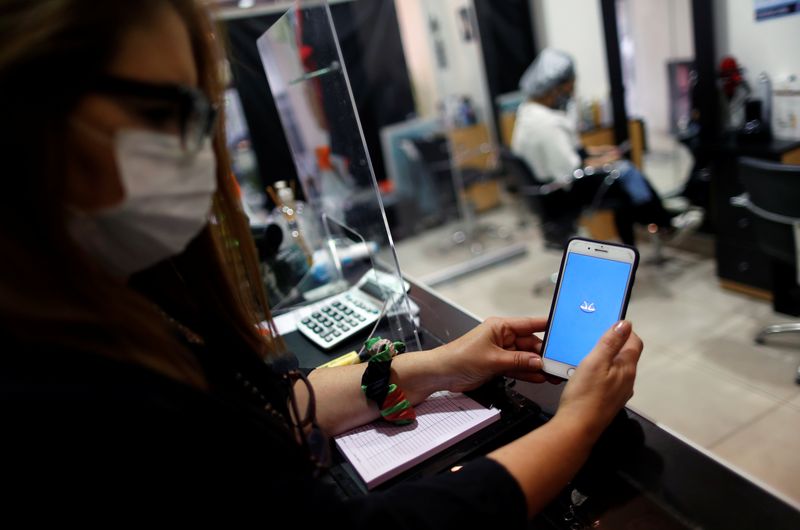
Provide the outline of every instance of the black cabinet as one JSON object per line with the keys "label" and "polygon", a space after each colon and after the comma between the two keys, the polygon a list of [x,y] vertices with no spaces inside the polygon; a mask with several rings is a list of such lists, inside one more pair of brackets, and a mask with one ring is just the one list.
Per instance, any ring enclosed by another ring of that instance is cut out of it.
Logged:
{"label": "black cabinet", "polygon": [[746,144],[738,142],[734,135],[724,139],[716,148],[712,164],[712,195],[711,214],[716,235],[716,250],[717,272],[719,278],[745,286],[765,290],[772,290],[771,267],[769,259],[760,252],[753,227],[752,214],[745,209],[731,205],[730,199],[745,192],[738,178],[738,158],[743,157],[753,157],[778,162],[788,160],[793,152],[800,149],[800,142],[794,141],[775,140],[759,144]]}

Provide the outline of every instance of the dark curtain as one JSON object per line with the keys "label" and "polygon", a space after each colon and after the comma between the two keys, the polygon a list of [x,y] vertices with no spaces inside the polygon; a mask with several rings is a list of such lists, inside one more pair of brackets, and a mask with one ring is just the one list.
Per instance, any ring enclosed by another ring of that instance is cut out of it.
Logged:
{"label": "dark curtain", "polygon": [[280,16],[276,15],[263,16],[230,20],[226,24],[229,42],[229,57],[233,78],[233,83],[239,93],[243,109],[250,133],[251,141],[258,165],[262,184],[264,188],[278,180],[295,180],[297,175],[274,101],[269,90],[269,86],[255,42]]}
{"label": "dark curtain", "polygon": [[336,5],[332,12],[334,22],[365,137],[368,150],[378,180],[386,179],[379,129],[387,125],[404,121],[416,113],[393,0],[360,0],[355,2]]}
{"label": "dark curtain", "polygon": [[478,22],[488,84],[493,106],[498,95],[518,90],[519,79],[538,53],[534,46],[534,35],[531,22],[531,15],[528,0],[505,0],[501,2],[489,0],[475,0],[476,17]]}

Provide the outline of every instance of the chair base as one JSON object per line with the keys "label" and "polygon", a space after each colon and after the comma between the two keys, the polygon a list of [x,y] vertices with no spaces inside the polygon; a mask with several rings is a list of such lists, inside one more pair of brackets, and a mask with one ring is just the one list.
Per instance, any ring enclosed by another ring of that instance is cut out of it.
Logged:
{"label": "chair base", "polygon": [[[792,323],[776,324],[767,326],[758,333],[754,339],[756,343],[764,345],[767,337],[771,335],[789,333],[800,333],[800,322],[794,322]],[[800,385],[800,364],[795,375],[795,383]]]}
{"label": "chair base", "polygon": [[510,242],[514,239],[514,235],[511,229],[506,226],[480,222],[469,227],[461,227],[452,232],[448,238],[447,244],[443,248],[446,252],[458,248],[467,247],[473,256],[483,255],[487,247],[487,240],[498,240]]}
{"label": "chair base", "polygon": [[794,322],[792,323],[776,324],[767,326],[758,333],[754,339],[757,344],[765,344],[767,337],[771,335],[789,333],[800,333],[800,322]]}
{"label": "chair base", "polygon": [[662,267],[671,259],[664,254],[664,243],[662,235],[648,226],[648,231],[652,236],[651,242],[653,249],[652,255],[642,260],[643,265],[651,265],[657,267]]}
{"label": "chair base", "polygon": [[435,287],[456,279],[511,260],[526,256],[528,252],[526,243],[517,242],[505,246],[473,257],[465,261],[459,262],[449,267],[441,269],[430,275],[420,278],[420,282],[430,287]]}

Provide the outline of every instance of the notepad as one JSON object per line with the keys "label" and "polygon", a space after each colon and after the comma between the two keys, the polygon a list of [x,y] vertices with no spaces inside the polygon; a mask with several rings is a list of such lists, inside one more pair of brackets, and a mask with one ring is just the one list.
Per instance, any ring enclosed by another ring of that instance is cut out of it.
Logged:
{"label": "notepad", "polygon": [[492,408],[488,409],[466,395],[447,392],[438,392],[416,407],[417,419],[410,425],[398,426],[379,420],[337,436],[335,442],[341,452],[356,470],[369,490],[375,487],[496,421],[500,418],[500,410]]}

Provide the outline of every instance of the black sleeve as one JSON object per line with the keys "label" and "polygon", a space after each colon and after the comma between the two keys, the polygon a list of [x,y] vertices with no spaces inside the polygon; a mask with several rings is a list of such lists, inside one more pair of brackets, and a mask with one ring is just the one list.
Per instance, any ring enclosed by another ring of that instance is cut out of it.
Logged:
{"label": "black sleeve", "polygon": [[5,385],[0,407],[4,412],[4,449],[0,458],[3,479],[10,489],[4,500],[10,511],[20,510],[29,523],[56,520],[63,526],[67,521],[113,525],[117,522],[176,520],[186,526],[194,522],[224,521],[226,528],[254,522],[266,527],[316,528],[446,530],[480,527],[523,528],[526,520],[525,499],[516,482],[500,464],[481,457],[457,471],[398,485],[388,490],[349,499],[340,498],[338,490],[318,476],[305,453],[286,432],[251,409],[216,400],[201,393],[152,380],[128,386],[118,378],[108,378],[101,388],[81,384],[49,385],[34,390],[31,382],[13,389]]}
{"label": "black sleeve", "polygon": [[317,479],[295,473],[287,475],[269,485],[272,489],[283,483],[283,492],[273,490],[270,494],[282,497],[280,503],[289,513],[302,514],[304,526],[320,528],[334,520],[349,529],[366,529],[463,530],[467,528],[501,528],[506,529],[525,528],[527,521],[525,498],[514,478],[498,463],[487,458],[479,458],[467,464],[459,471],[399,484],[386,491],[377,492],[350,499],[337,498],[334,488]]}
{"label": "black sleeve", "polygon": [[[499,463],[486,458],[479,458],[467,464],[459,471],[399,484],[385,491],[371,493],[345,500],[324,473],[321,477],[314,476],[303,453],[278,441],[271,442],[257,435],[262,442],[245,441],[208,444],[196,440],[194,449],[185,452],[185,441],[174,447],[166,446],[167,455],[161,466],[151,471],[155,484],[146,497],[155,502],[163,498],[180,499],[173,492],[190,492],[189,499],[178,504],[184,510],[203,505],[205,511],[250,521],[263,518],[266,524],[281,521],[300,528],[345,528],[349,530],[463,530],[467,528],[501,528],[508,530],[525,527],[527,521],[525,499],[516,481]],[[198,469],[191,466],[199,457],[204,464]],[[140,477],[132,482],[139,483],[143,475],[138,469],[133,472]],[[208,440],[208,431],[202,434]]]}
{"label": "black sleeve", "polygon": [[386,492],[374,493],[345,503],[353,519],[353,526],[360,528],[373,528],[380,524],[382,528],[433,529],[498,528],[509,529],[524,528],[527,522],[525,498],[518,484],[503,466],[489,458],[481,458],[467,464],[458,472],[448,473],[409,483],[401,484]]}

